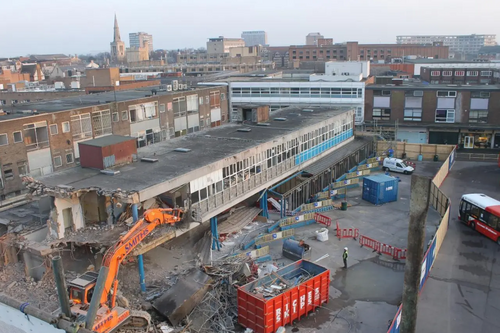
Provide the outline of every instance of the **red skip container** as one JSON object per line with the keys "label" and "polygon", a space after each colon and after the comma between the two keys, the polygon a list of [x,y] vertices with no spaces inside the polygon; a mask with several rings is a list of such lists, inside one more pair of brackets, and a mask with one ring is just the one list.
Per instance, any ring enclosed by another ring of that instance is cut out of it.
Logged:
{"label": "red skip container", "polygon": [[[296,320],[300,320],[303,316],[312,311],[324,303],[328,302],[329,297],[330,271],[326,268],[309,261],[303,260],[299,260],[277,271],[277,274],[293,284],[297,277],[311,275],[308,279],[293,287],[293,285],[282,293],[272,298],[266,298],[253,292],[256,286],[268,285],[272,281],[276,280],[276,276],[269,275],[240,287],[238,290],[238,322],[243,326],[251,329],[258,333],[274,333],[280,327],[291,323]],[[274,284],[280,284],[279,279]]]}

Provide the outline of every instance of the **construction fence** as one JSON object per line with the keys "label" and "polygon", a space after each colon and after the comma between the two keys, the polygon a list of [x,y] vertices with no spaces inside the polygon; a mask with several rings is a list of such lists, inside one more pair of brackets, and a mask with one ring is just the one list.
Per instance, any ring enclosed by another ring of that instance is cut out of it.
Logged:
{"label": "construction fence", "polygon": [[[441,167],[432,180],[431,189],[431,205],[438,211],[441,216],[441,221],[436,233],[433,237],[431,242],[424,256],[421,267],[420,288],[420,292],[421,292],[428,277],[446,235],[448,228],[450,216],[450,199],[439,189],[452,167],[456,159],[456,149],[452,149],[451,151],[445,159]],[[398,310],[387,333],[399,333],[402,313],[402,304]]]}
{"label": "construction fence", "polygon": [[433,160],[436,154],[441,162],[442,161],[448,158],[451,152],[455,149],[454,145],[426,144],[417,144],[401,142],[383,141],[377,141],[376,150],[379,154],[383,152],[387,152],[391,148],[394,152],[394,157],[403,158],[403,154],[406,154],[406,159],[417,160],[419,155],[422,155],[422,160]]}

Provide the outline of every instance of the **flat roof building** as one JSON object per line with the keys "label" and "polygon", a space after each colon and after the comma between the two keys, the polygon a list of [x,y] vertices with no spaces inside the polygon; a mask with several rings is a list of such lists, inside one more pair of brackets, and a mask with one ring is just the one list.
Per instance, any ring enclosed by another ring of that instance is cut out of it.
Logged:
{"label": "flat roof building", "polygon": [[496,35],[494,34],[480,35],[473,34],[469,35],[405,35],[397,36],[396,39],[397,44],[418,44],[422,45],[426,44],[441,43],[445,46],[449,47],[450,51],[467,54],[477,54],[482,47],[487,46],[493,46],[497,45],[496,40]]}
{"label": "flat roof building", "polygon": [[[298,108],[294,107],[275,112],[269,121],[269,126],[248,122],[244,124],[230,124],[162,142],[153,146],[138,148],[136,162],[115,169],[115,175],[104,174],[97,170],[76,167],[38,178],[44,192],[54,197],[54,208],[57,221],[51,224],[51,232],[61,238],[65,236],[65,215],[62,210],[70,207],[72,211],[74,230],[82,228],[88,224],[84,215],[77,213],[86,210],[90,202],[87,193],[99,193],[103,201],[107,196],[125,204],[138,203],[160,196],[172,204],[184,207],[191,212],[194,221],[206,221],[258,193],[320,160],[336,150],[352,143],[351,152],[360,147],[360,143],[354,143],[354,108],[348,107]],[[148,163],[142,160],[148,158]]]}

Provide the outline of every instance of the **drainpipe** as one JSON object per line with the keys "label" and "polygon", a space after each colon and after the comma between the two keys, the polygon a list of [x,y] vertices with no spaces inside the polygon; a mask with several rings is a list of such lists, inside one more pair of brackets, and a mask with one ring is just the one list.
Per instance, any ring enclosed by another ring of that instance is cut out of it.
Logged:
{"label": "drainpipe", "polygon": [[[140,281],[140,287],[142,292],[146,292],[145,273],[144,269],[143,256],[142,254],[141,254],[137,256],[138,261],[138,265]],[[138,209],[137,204],[133,204],[132,207],[132,211],[133,221],[136,222],[138,221]]]}

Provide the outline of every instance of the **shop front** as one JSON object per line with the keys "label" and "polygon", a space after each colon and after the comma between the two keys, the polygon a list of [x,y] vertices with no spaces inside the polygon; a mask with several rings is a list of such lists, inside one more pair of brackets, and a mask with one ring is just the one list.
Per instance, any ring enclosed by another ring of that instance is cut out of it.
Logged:
{"label": "shop front", "polygon": [[[459,147],[465,149],[490,149],[495,147],[493,131],[477,130],[469,129],[467,130],[461,130],[460,137]],[[500,141],[500,133],[496,136]],[[496,146],[500,143],[498,140]]]}
{"label": "shop front", "polygon": [[438,131],[431,129],[429,129],[429,144],[440,144],[457,145],[459,142],[459,131],[457,130],[443,131]]}

